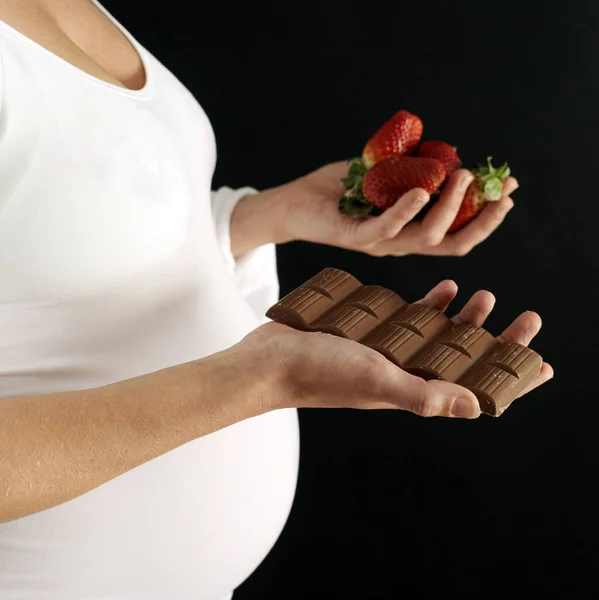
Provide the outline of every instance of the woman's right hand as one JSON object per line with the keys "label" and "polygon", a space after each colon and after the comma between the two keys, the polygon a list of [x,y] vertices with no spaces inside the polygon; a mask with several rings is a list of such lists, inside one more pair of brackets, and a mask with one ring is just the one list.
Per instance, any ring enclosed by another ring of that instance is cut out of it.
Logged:
{"label": "woman's right hand", "polygon": [[[402,370],[376,351],[350,340],[323,333],[297,331],[287,326],[272,322],[257,328],[245,337],[237,346],[257,350],[266,358],[274,372],[279,372],[278,383],[269,395],[273,408],[308,407],[375,409],[381,408],[406,410],[424,417],[436,416],[474,418],[480,415],[479,403],[473,393],[460,385],[438,380],[425,381]],[[498,339],[527,346],[541,328],[541,319],[536,313],[528,311],[517,317]],[[487,291],[478,291],[451,320],[481,326],[494,307],[495,297]],[[429,292],[420,302],[444,312],[457,293],[457,285],[451,281],[443,281]],[[547,363],[543,363],[540,375],[521,395],[546,382],[553,376],[553,370]]]}
{"label": "woman's right hand", "polygon": [[[443,381],[425,381],[400,369],[377,352],[356,342],[326,334],[301,332],[277,323],[268,323],[253,330],[234,346],[204,358],[96,388],[1,399],[0,405],[0,523],[32,514],[70,500],[127,471],[190,441],[250,418],[281,408],[317,407],[374,409],[387,408],[406,410],[422,416],[451,416],[474,419],[481,413],[476,397],[464,387]],[[535,313],[527,312],[516,318],[500,337],[504,341],[527,345],[541,328],[541,320]],[[495,298],[488,292],[478,291],[453,320],[481,326],[493,308]],[[457,294],[457,285],[446,280],[432,290],[420,302],[444,311]],[[550,379],[554,371],[544,362],[539,376],[523,394]]]}

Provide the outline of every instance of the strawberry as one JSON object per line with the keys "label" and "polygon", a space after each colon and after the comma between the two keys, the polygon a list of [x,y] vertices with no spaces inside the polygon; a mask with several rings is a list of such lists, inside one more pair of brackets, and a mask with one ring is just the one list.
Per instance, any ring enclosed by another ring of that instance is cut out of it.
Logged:
{"label": "strawberry", "polygon": [[419,117],[405,110],[400,110],[379,128],[366,144],[362,153],[362,159],[364,166],[368,169],[381,160],[393,156],[408,154],[412,153],[418,146],[423,132],[423,124]]}
{"label": "strawberry", "polygon": [[446,177],[449,177],[453,172],[461,167],[462,163],[457,154],[457,148],[450,145],[445,142],[439,141],[426,141],[419,145],[416,154],[417,156],[434,158],[442,162],[445,168],[446,173]]}
{"label": "strawberry", "polygon": [[[378,214],[393,205],[404,194],[415,187],[423,187],[434,199],[442,191],[445,180],[462,165],[456,148],[442,141],[431,141],[420,143],[423,130],[422,121],[415,115],[405,110],[400,110],[371,137],[363,149],[362,157],[351,160],[348,175],[341,181],[347,190],[338,203],[339,211],[351,216],[362,216],[370,213]],[[511,173],[507,163],[497,169],[493,167],[489,156],[487,166],[478,166],[472,170],[475,176],[465,195],[464,200],[448,232],[457,231],[475,217],[487,202],[500,200],[504,181]],[[428,208],[434,203],[429,203]]]}
{"label": "strawberry", "polygon": [[362,157],[351,160],[349,171],[346,177],[342,179],[342,184],[350,191],[340,200],[339,207],[342,212],[349,208],[348,196],[355,200],[349,214],[365,214],[373,208],[368,202],[360,204],[360,199],[363,199],[362,186],[365,175],[372,166],[380,161],[393,156],[400,156],[411,153],[417,148],[422,135],[423,125],[419,117],[405,110],[400,110],[379,128],[366,144],[363,149]]}
{"label": "strawberry", "polygon": [[466,191],[464,199],[452,224],[447,232],[454,232],[463,227],[475,217],[489,201],[498,201],[502,195],[503,183],[510,173],[510,169],[507,163],[496,169],[492,166],[492,157],[488,157],[487,162],[487,166],[478,166],[471,171],[475,174],[475,178]]}
{"label": "strawberry", "polygon": [[432,158],[401,156],[392,156],[378,162],[364,174],[362,184],[349,189],[339,202],[339,209],[349,215],[361,215],[368,214],[375,207],[383,211],[394,205],[397,200],[408,191],[416,187],[421,187],[431,195],[440,187],[445,179],[445,170],[441,162]]}

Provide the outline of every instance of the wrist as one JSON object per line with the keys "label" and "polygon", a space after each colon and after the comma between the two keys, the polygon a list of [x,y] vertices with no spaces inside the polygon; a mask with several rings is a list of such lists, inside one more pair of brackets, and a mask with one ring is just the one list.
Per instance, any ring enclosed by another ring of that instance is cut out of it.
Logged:
{"label": "wrist", "polygon": [[208,388],[215,404],[213,408],[215,418],[225,420],[227,425],[267,413],[281,407],[278,402],[279,370],[271,363],[266,345],[245,344],[244,340],[227,349],[197,361],[200,375],[202,389]]}
{"label": "wrist", "polygon": [[253,249],[265,244],[272,243],[278,244],[290,241],[285,234],[285,185],[265,190],[255,194],[249,194],[243,197],[236,205],[231,216],[230,233],[232,254],[236,258]]}

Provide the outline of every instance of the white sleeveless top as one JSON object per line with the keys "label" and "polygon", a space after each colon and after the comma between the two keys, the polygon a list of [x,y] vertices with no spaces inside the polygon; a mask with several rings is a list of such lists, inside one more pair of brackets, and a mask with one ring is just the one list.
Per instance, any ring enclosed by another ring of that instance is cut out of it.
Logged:
{"label": "white sleeveless top", "polygon": [[[210,191],[216,156],[214,134],[204,112],[184,86],[124,30],[146,64],[147,84],[141,91],[129,91],[87,75],[0,21],[0,398],[82,389],[103,385],[202,357],[231,346],[264,320],[263,313],[279,296],[274,245],[260,247],[235,262],[230,252],[229,219],[237,200],[253,189]],[[282,410],[242,422],[190,443],[129,472],[76,499],[37,514],[0,525],[0,598],[4,600],[221,600],[250,575],[272,547],[288,518],[295,490],[299,448],[296,410]]]}

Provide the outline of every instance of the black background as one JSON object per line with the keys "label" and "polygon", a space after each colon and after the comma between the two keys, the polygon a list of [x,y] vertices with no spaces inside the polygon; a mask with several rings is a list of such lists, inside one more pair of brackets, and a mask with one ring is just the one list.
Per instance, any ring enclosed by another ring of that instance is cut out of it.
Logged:
{"label": "black background", "polygon": [[251,185],[262,189],[288,181],[325,163],[357,155],[371,132],[401,107],[414,111],[424,120],[426,139],[442,138],[457,145],[467,165],[492,154],[497,162],[508,160],[522,187],[514,195],[516,206],[502,227],[486,242],[462,258],[409,257],[384,259],[298,242],[278,247],[281,292],[285,294],[326,265],[349,270],[364,282],[385,285],[414,301],[442,278],[452,278],[460,285],[459,304],[478,288],[490,289],[498,298],[497,309],[486,324],[497,334],[521,311],[533,308],[544,318],[544,329],[533,344],[557,370],[553,382],[513,405],[501,419],[483,417],[476,421],[426,420],[405,413],[313,410],[300,411],[302,441],[300,474],[296,500],[288,524],[272,552],[236,594],[235,599],[378,598],[500,597],[591,598],[599,595],[596,573],[599,499],[597,419],[599,412],[593,363],[597,351],[598,251],[597,136],[599,113],[599,2],[436,2],[350,5],[346,2],[294,3],[135,2],[107,0],[103,4],[190,88],[209,115],[217,136],[219,159],[213,187]]}

